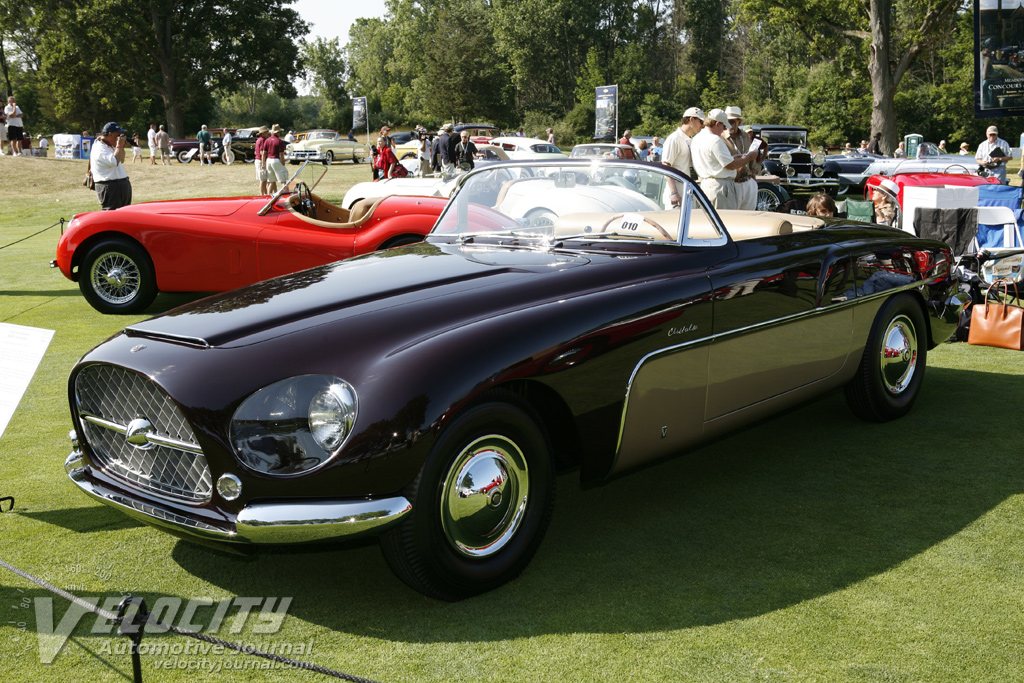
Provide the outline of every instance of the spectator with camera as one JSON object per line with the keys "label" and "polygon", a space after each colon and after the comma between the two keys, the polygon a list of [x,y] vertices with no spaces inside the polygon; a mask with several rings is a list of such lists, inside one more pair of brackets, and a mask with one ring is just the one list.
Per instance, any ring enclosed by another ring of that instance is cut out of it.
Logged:
{"label": "spectator with camera", "polygon": [[125,157],[125,146],[127,139],[127,132],[119,127],[116,122],[108,122],[102,129],[91,148],[90,157],[90,172],[102,210],[113,210],[131,204],[132,190],[123,162]]}

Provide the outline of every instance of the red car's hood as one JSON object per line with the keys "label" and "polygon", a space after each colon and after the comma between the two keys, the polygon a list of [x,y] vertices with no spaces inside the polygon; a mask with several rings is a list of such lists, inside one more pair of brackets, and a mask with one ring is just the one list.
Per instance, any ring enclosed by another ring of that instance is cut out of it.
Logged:
{"label": "red car's hood", "polygon": [[131,205],[116,209],[118,213],[166,214],[212,216],[228,216],[233,214],[243,207],[256,203],[261,206],[267,202],[267,197],[233,197],[231,198],[199,198],[149,202]]}

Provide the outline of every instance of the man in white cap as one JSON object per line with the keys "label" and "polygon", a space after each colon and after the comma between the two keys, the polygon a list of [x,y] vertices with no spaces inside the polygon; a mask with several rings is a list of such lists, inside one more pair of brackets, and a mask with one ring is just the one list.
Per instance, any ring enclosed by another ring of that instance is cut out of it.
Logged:
{"label": "man in white cap", "polygon": [[1011,157],[1009,143],[998,136],[998,130],[996,125],[988,126],[986,140],[979,145],[975,155],[977,162],[988,170],[989,174],[998,178],[1003,185],[1008,184],[1006,172],[1006,163]]}
{"label": "man in white cap", "polygon": [[[692,139],[703,127],[704,112],[696,107],[690,107],[683,114],[679,127],[668,136],[664,144],[661,158],[661,162],[682,172],[695,179],[691,158],[691,149]],[[671,206],[679,206],[681,202],[680,193],[670,179],[669,184]]]}
{"label": "man in white cap", "polygon": [[733,209],[738,208],[736,184],[735,180],[737,169],[747,165],[757,157],[757,150],[753,150],[743,155],[734,157],[721,135],[728,129],[728,118],[722,109],[713,109],[706,116],[703,130],[694,137],[691,148],[693,166],[700,180],[700,186],[716,209]]}
{"label": "man in white cap", "polygon": [[[737,208],[745,210],[755,210],[757,206],[757,183],[754,177],[760,172],[760,165],[756,158],[747,165],[737,169],[736,185],[737,191]],[[742,123],[742,113],[740,107],[732,106],[727,106],[725,110],[729,128],[722,136],[734,156],[744,154],[750,149],[751,137],[739,128]]]}

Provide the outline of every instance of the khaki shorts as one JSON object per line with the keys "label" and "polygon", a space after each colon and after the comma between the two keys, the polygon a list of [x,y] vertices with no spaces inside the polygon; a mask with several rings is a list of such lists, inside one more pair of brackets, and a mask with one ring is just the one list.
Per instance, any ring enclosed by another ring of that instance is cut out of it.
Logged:
{"label": "khaki shorts", "polygon": [[288,173],[282,161],[277,158],[271,158],[267,160],[268,182],[286,183],[288,179]]}
{"label": "khaki shorts", "polygon": [[263,168],[260,160],[256,160],[254,164],[256,172],[257,178],[260,182],[264,182],[268,180],[269,176],[267,169]]}

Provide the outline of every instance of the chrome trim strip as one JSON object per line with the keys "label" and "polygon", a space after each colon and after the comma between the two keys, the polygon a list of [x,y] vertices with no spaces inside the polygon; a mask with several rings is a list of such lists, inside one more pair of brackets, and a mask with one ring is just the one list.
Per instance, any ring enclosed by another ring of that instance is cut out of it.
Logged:
{"label": "chrome trim strip", "polygon": [[73,452],[65,462],[69,477],[85,494],[138,520],[156,527],[203,538],[236,543],[271,544],[288,544],[337,539],[348,539],[378,533],[400,522],[412,509],[411,502],[400,496],[374,500],[355,500],[257,503],[245,507],[238,513],[234,529],[221,528],[143,501],[137,500],[108,489],[92,480],[90,467],[84,464],[81,454]]}
{"label": "chrome trim strip", "polygon": [[210,343],[201,338],[182,335],[177,335],[151,331],[139,326],[131,326],[125,329],[125,334],[129,336],[139,337],[143,337],[160,341],[168,341],[172,342],[183,343],[202,348],[211,348]]}
{"label": "chrome trim strip", "polygon": [[[178,450],[203,455],[203,451],[198,445],[163,436],[156,434],[147,434],[147,441],[152,444],[164,446]],[[128,427],[81,411],[79,415],[82,419],[104,428],[121,434],[126,436]]]}

